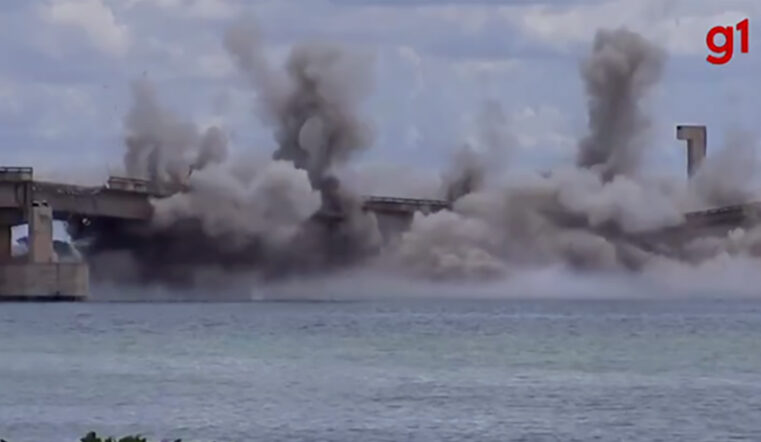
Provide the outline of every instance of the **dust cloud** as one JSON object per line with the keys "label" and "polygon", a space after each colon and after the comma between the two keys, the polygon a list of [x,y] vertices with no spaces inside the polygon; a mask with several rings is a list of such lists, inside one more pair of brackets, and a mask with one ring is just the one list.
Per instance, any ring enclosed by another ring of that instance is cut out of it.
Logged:
{"label": "dust cloud", "polygon": [[618,175],[633,173],[638,168],[644,149],[648,146],[646,136],[650,121],[648,116],[641,108],[641,101],[661,78],[666,57],[664,51],[637,34],[624,29],[613,31],[603,30],[598,32],[594,40],[592,54],[581,64],[581,73],[587,94],[588,106],[589,133],[580,143],[577,164],[581,167],[595,169],[607,181]]}
{"label": "dust cloud", "polygon": [[[146,179],[173,195],[154,200],[155,218],[151,226],[125,226],[112,223],[94,223],[82,235],[94,238],[88,253],[115,256],[116,263],[129,254],[131,279],[142,283],[181,284],[196,288],[234,280],[246,287],[261,287],[262,281],[277,282],[273,297],[292,292],[350,289],[356,294],[371,286],[379,290],[416,287],[444,283],[461,291],[502,296],[562,291],[556,284],[574,285],[580,291],[598,291],[623,284],[647,291],[647,285],[660,280],[679,292],[678,282],[709,269],[761,259],[761,233],[754,229],[683,240],[668,230],[685,222],[684,213],[692,209],[752,200],[755,151],[747,137],[731,141],[726,153],[710,156],[693,179],[645,177],[639,166],[649,144],[651,113],[646,107],[649,94],[658,86],[668,55],[655,44],[626,29],[600,30],[579,68],[587,99],[588,131],[579,141],[576,162],[537,173],[518,168],[513,152],[517,144],[508,119],[496,99],[487,102],[478,118],[478,135],[456,152],[437,183],[408,180],[417,196],[427,197],[436,192],[451,208],[433,213],[415,213],[407,227],[385,235],[381,218],[363,209],[362,190],[394,187],[377,174],[364,174],[350,162],[374,143],[374,128],[362,110],[373,89],[372,55],[323,42],[294,45],[282,66],[269,61],[261,34],[252,18],[244,18],[227,30],[222,44],[248,85],[261,122],[271,129],[276,148],[270,158],[255,160],[245,155],[228,155],[226,134],[218,127],[201,128],[181,120],[159,104],[157,90],[144,78],[133,85],[133,106],[125,120],[125,169],[130,176]],[[579,275],[594,275],[599,284],[590,286],[579,281]],[[555,282],[553,287],[537,283],[542,277]]]}
{"label": "dust cloud", "polygon": [[124,164],[127,176],[149,180],[159,187],[173,190],[182,185],[193,169],[200,169],[209,164],[223,162],[227,156],[227,137],[218,127],[212,126],[202,133],[194,124],[181,121],[173,114],[160,106],[155,88],[147,79],[140,79],[132,85],[133,106],[125,118],[125,126],[127,133],[125,141],[126,149]]}
{"label": "dust cloud", "polygon": [[329,44],[309,43],[294,47],[282,69],[274,69],[265,58],[256,23],[247,18],[229,29],[224,38],[225,47],[257,92],[260,112],[266,122],[273,126],[275,139],[278,146],[273,158],[290,161],[298,168],[307,170],[313,183],[317,187],[333,166],[344,163],[357,152],[369,147],[373,141],[373,128],[361,114],[361,103],[368,98],[372,90],[372,59],[370,55]]}
{"label": "dust cloud", "polygon": [[[558,266],[578,274],[597,275],[624,274],[659,276],[682,273],[724,258],[741,260],[761,257],[761,250],[754,247],[756,234],[739,229],[724,237],[700,238],[682,243],[667,230],[685,222],[684,213],[691,210],[753,200],[753,171],[757,162],[752,142],[746,137],[735,138],[722,153],[708,159],[694,179],[684,185],[675,179],[645,177],[639,166],[649,144],[650,115],[645,106],[648,95],[657,85],[666,64],[666,52],[629,30],[601,30],[595,37],[591,54],[582,61],[580,71],[587,93],[588,133],[579,141],[576,165],[562,165],[546,172],[528,172],[507,166],[495,172],[487,169],[489,165],[506,164],[500,156],[511,150],[511,137],[492,137],[487,149],[478,150],[468,145],[454,156],[452,170],[445,175],[445,196],[453,202],[453,211],[425,215],[419,212],[386,263],[396,272],[410,277],[437,280],[512,280],[528,273]],[[485,127],[504,127],[506,122],[482,117]],[[487,179],[490,174],[502,177],[499,183]]]}
{"label": "dust cloud", "polygon": [[[246,274],[253,280],[275,278],[291,274],[308,274],[344,265],[379,250],[382,241],[374,215],[363,210],[361,197],[342,185],[333,170],[373,143],[373,128],[368,119],[361,116],[362,104],[372,92],[372,56],[331,44],[303,44],[294,46],[283,67],[274,65],[267,59],[255,22],[245,18],[228,30],[222,43],[252,88],[261,122],[270,127],[277,149],[268,160],[244,153],[229,157],[227,135],[217,126],[201,129],[161,106],[156,88],[146,77],[133,84],[133,105],[125,119],[126,128],[124,166],[127,176],[147,180],[156,189],[170,196],[155,199],[153,225],[133,227],[114,223],[96,223],[85,228],[95,238],[89,252],[113,256],[118,268],[130,268],[128,280],[163,281],[194,286],[204,281],[230,280],[229,274]],[[113,277],[110,264],[95,272]],[[134,261],[128,266],[121,262],[128,253]],[[114,255],[115,247],[128,252]]]}

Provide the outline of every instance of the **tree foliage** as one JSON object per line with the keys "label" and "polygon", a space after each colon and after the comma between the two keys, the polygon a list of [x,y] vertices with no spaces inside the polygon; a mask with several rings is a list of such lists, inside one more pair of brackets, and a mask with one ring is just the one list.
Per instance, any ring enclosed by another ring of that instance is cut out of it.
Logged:
{"label": "tree foliage", "polygon": [[[147,439],[139,435],[132,435],[123,437],[118,439],[113,437],[102,438],[98,436],[95,432],[89,432],[86,436],[80,439],[80,442],[149,442]],[[172,442],[182,442],[181,439],[177,439]],[[3,439],[0,439],[0,442],[9,442]]]}

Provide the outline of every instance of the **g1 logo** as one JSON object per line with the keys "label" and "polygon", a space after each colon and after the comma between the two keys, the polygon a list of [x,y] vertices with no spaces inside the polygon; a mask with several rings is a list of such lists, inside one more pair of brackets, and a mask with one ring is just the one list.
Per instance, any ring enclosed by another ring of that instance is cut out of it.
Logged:
{"label": "g1 logo", "polygon": [[[731,61],[734,55],[734,27],[730,26],[717,26],[710,29],[706,37],[707,48],[713,53],[707,56],[707,62],[717,65],[723,65]],[[745,54],[749,53],[749,19],[746,18],[737,24],[736,27],[741,37],[741,52]],[[717,44],[716,40],[718,36],[722,36],[724,41],[723,44]]]}

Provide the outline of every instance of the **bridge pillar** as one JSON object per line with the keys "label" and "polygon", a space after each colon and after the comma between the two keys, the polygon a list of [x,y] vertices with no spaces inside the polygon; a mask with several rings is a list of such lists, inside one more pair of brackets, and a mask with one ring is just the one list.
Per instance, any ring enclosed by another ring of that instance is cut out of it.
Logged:
{"label": "bridge pillar", "polygon": [[687,167],[688,177],[692,177],[699,168],[706,156],[707,148],[707,131],[706,126],[684,125],[679,125],[677,128],[677,139],[687,141],[687,147],[688,151],[687,160]]}
{"label": "bridge pillar", "polygon": [[[86,299],[89,286],[89,272],[87,264],[80,262],[56,262],[53,246],[53,215],[51,207],[45,203],[36,201],[31,204],[27,214],[29,232],[28,239],[29,253],[27,262],[11,262],[0,264],[0,301],[76,301]],[[4,237],[0,236],[0,240],[4,241]]]}
{"label": "bridge pillar", "polygon": [[53,238],[53,216],[51,207],[45,203],[37,202],[33,202],[29,215],[29,233],[28,237],[29,243],[29,258],[31,263],[50,263],[54,261]]}
{"label": "bridge pillar", "polygon": [[[46,202],[36,201],[34,195],[38,190],[32,179],[32,168],[14,168],[0,167],[0,182],[5,184],[4,202],[7,207],[0,208],[0,301],[76,301],[86,299],[89,286],[89,272],[87,264],[83,262],[56,262],[53,244],[53,211]],[[11,259],[11,226],[23,223],[28,223],[28,256],[26,261]]]}
{"label": "bridge pillar", "polygon": [[10,262],[12,255],[12,226],[8,225],[0,224],[0,264]]}

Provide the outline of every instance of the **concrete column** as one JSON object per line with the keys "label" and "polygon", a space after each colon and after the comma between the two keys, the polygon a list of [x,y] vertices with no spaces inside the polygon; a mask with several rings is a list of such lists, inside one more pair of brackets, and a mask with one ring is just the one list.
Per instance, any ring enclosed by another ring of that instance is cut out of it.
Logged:
{"label": "concrete column", "polygon": [[29,213],[29,257],[31,263],[50,263],[54,261],[53,238],[53,220],[52,209],[45,203],[34,202]]}
{"label": "concrete column", "polygon": [[687,141],[688,156],[687,157],[687,167],[688,177],[692,177],[699,168],[706,156],[707,150],[707,130],[705,126],[681,125],[677,127],[677,139]]}
{"label": "concrete column", "polygon": [[11,261],[12,255],[12,226],[0,224],[0,263],[6,263]]}

